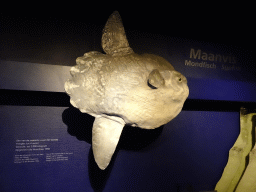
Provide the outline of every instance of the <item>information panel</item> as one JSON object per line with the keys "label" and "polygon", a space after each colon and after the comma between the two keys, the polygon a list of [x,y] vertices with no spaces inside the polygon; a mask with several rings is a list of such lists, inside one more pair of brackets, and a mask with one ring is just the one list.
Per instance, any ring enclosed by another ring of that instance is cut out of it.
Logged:
{"label": "information panel", "polygon": [[0,161],[1,165],[0,178],[0,191],[7,192],[33,192],[58,191],[67,192],[122,191],[169,191],[213,191],[226,165],[229,150],[233,145],[239,133],[239,112],[182,111],[178,116],[162,128],[148,130],[132,127],[125,127],[123,131],[116,151],[107,169],[103,171],[99,169],[94,160],[91,148],[91,139],[93,119],[73,108],[57,107],[15,106],[0,106]]}

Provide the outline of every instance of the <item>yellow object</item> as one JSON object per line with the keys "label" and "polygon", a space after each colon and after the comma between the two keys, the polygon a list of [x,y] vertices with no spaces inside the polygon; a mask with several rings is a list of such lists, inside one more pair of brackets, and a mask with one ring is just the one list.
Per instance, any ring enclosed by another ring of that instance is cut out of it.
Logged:
{"label": "yellow object", "polygon": [[[254,113],[246,114],[246,111],[243,107],[240,112],[240,133],[233,147],[230,149],[228,162],[224,170],[221,178],[217,184],[215,188],[218,192],[233,192],[236,188],[248,163],[246,160],[247,157],[252,148],[252,119],[256,114],[256,113]],[[255,137],[254,135],[253,138]]]}
{"label": "yellow object", "polygon": [[248,165],[244,174],[241,180],[238,185],[236,192],[255,192],[256,190],[256,147],[254,147],[254,148],[250,153],[250,158],[249,165]]}

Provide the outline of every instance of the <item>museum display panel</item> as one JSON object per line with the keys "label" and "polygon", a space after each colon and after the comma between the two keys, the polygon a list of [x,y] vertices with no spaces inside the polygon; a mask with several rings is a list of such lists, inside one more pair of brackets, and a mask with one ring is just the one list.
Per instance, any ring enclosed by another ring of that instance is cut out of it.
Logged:
{"label": "museum display panel", "polygon": [[[127,38],[134,52],[139,54],[146,53],[154,54],[164,58],[178,71],[188,79],[189,95],[180,113],[173,120],[157,129],[148,130],[130,126],[125,126],[111,161],[107,168],[103,171],[97,165],[94,159],[92,148],[92,129],[95,118],[78,110],[69,103],[69,96],[64,93],[64,84],[69,77],[70,66],[65,66],[6,60],[0,60],[0,87],[1,91],[0,122],[0,151],[1,155],[0,190],[5,191],[166,191],[213,191],[223,175],[229,159],[229,151],[236,142],[242,128],[240,124],[240,108],[255,109],[256,95],[255,89],[256,85],[252,61],[245,51],[223,45],[155,35],[149,36],[144,33],[138,33],[133,36],[128,29]],[[254,160],[254,151],[252,149],[248,163],[237,187],[237,191],[252,186],[248,181],[248,176],[253,175]],[[79,57],[90,49],[86,47],[75,57]],[[85,40],[91,43],[90,39],[86,35]],[[103,52],[99,48],[94,51]],[[97,35],[101,39],[101,32]]]}

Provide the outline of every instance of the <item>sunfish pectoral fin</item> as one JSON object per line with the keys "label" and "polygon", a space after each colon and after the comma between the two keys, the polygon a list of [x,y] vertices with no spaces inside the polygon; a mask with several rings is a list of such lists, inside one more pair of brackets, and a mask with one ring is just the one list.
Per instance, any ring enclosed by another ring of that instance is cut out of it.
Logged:
{"label": "sunfish pectoral fin", "polygon": [[155,69],[153,70],[152,70],[148,77],[148,84],[151,88],[156,89],[161,87],[164,86],[165,82],[164,78],[162,76],[159,71],[160,70]]}
{"label": "sunfish pectoral fin", "polygon": [[122,131],[125,124],[124,120],[123,119],[119,117],[115,117],[111,116],[111,118],[105,117],[99,116],[101,117],[96,117],[96,118],[93,125],[92,136],[92,147],[95,160],[99,168],[103,170],[107,167],[111,160],[112,156],[115,151],[117,145]]}

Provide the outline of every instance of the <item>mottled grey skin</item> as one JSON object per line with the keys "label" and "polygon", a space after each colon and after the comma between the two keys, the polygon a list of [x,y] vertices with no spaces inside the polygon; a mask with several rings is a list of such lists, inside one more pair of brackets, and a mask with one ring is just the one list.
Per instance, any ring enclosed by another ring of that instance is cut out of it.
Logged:
{"label": "mottled grey skin", "polygon": [[65,83],[65,90],[70,96],[70,101],[73,106],[78,108],[82,112],[87,113],[95,117],[92,133],[92,147],[95,160],[100,169],[105,169],[108,165],[114,152],[122,131],[123,127],[127,124],[147,129],[153,129],[167,123],[179,114],[185,101],[188,96],[189,92],[186,79],[183,75],[176,71],[170,63],[163,58],[152,54],[144,54],[140,55],[133,52],[128,43],[119,13],[115,11],[109,18],[103,31],[102,40],[102,48],[106,54],[94,51],[87,53],[83,56],[76,59],[77,65],[71,68],[71,74],[72,78]]}
{"label": "mottled grey skin", "polygon": [[[72,79],[67,82],[65,86],[68,94],[71,95],[71,103],[82,111],[94,116],[102,114],[121,117],[128,124],[148,129],[155,128],[167,123],[177,115],[181,110],[184,102],[188,95],[188,90],[186,78],[178,72],[174,70],[173,66],[167,61],[161,57],[150,54],[139,55],[134,53],[123,56],[114,56],[98,53],[100,52],[90,52],[77,59],[77,65],[71,69]],[[148,85],[149,75],[154,69],[158,70],[164,81],[156,89]]]}

